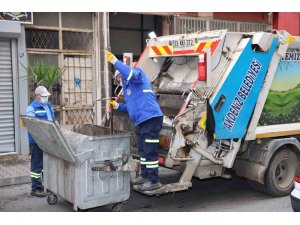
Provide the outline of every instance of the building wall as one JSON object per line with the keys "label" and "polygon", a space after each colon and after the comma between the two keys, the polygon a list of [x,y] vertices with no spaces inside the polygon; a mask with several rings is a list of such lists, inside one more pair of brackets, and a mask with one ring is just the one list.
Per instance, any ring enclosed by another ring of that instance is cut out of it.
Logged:
{"label": "building wall", "polygon": [[15,148],[14,152],[25,155],[29,153],[27,137],[27,129],[20,127],[19,122],[20,114],[24,114],[26,108],[28,104],[27,94],[27,79],[23,79],[28,75],[26,71],[22,65],[26,65],[27,60],[25,42],[25,32],[24,25],[22,25],[18,22],[4,21],[0,21],[0,38],[6,38],[10,40],[13,44],[12,51],[12,69],[14,104],[13,108],[14,114],[14,124]]}
{"label": "building wall", "polygon": [[[18,40],[17,44],[18,46],[18,64],[19,62],[18,71],[18,77],[26,77],[27,73],[26,69],[22,66],[19,65],[26,65],[28,60],[26,53],[25,34],[25,28],[26,27],[22,26],[22,34]],[[19,107],[19,115],[24,113],[28,104],[28,100],[27,96],[28,90],[28,83],[27,79],[18,79],[18,87],[19,103],[18,101]],[[19,154],[23,155],[27,155],[29,152],[28,140],[28,136],[27,129],[23,127],[20,127],[19,122],[19,117],[16,118],[16,123],[18,123],[18,128],[20,128],[15,131],[19,132],[19,144],[20,142],[19,149],[17,146],[16,152]]]}
{"label": "building wall", "polygon": [[266,12],[157,12],[153,13],[142,13],[145,14],[152,14],[166,16],[180,16],[201,17],[205,17],[213,19],[228,20],[237,20],[242,21],[257,22],[268,23],[270,18],[269,19],[269,14]]}
{"label": "building wall", "polygon": [[269,22],[269,18],[268,13],[264,12],[215,12],[213,13],[213,17],[214,19],[229,20],[234,20],[245,21],[258,22],[267,23]]}
{"label": "building wall", "polygon": [[289,32],[292,35],[300,36],[300,13],[296,12],[290,12],[286,13],[284,12],[280,12],[278,13],[274,13],[273,18],[273,28],[279,30],[285,30]]}
{"label": "building wall", "polygon": [[[56,107],[57,114],[66,114],[62,118],[61,123],[69,124],[78,123],[91,123],[100,124],[106,105],[106,101],[97,103],[93,105],[93,100],[108,96],[108,90],[110,86],[106,82],[108,78],[107,64],[104,51],[108,46],[105,40],[107,36],[103,18],[106,17],[107,13],[52,13],[34,13],[34,24],[21,25],[19,22],[3,21],[0,20],[0,38],[10,39],[12,43],[12,64],[13,70],[12,74],[14,99],[14,104],[13,111],[15,112],[14,119],[15,129],[14,133],[15,137],[15,147],[14,152],[24,155],[29,154],[27,135],[27,129],[19,126],[19,116],[24,113],[26,108],[34,96],[35,85],[28,85],[28,81],[33,80],[27,77],[26,65],[39,59],[55,65],[66,66],[65,72],[63,76],[63,83],[62,88],[56,90],[60,97],[62,92],[71,94],[59,98]],[[80,85],[76,86],[74,82],[75,75],[81,79]],[[85,92],[89,91],[89,95],[81,96],[84,88]],[[67,102],[66,98],[73,100],[75,95],[75,102],[70,101]],[[6,151],[0,151],[0,154],[4,152],[6,155]],[[72,92],[74,85],[76,90]],[[72,115],[67,112],[74,112]]]}
{"label": "building wall", "polygon": [[[29,65],[33,66],[39,62],[64,68],[63,74],[59,80],[54,85],[50,85],[46,82],[40,83],[50,89],[51,94],[51,101],[55,108],[55,118],[62,124],[92,123],[96,117],[93,111],[93,101],[95,100],[96,92],[95,54],[95,44],[94,42],[96,34],[95,29],[95,13],[89,12],[78,12],[74,13],[68,12],[33,12],[33,24],[25,26],[26,38],[26,47]],[[29,79],[29,96],[30,102],[34,97],[34,91],[36,84],[33,79]]]}
{"label": "building wall", "polygon": [[181,16],[202,17],[210,17],[215,19],[228,20],[253,21],[251,22],[263,22],[267,23],[269,18],[269,16],[267,12],[156,12],[154,13],[142,13],[145,14],[151,14],[167,16]]}
{"label": "building wall", "polygon": [[146,45],[146,39],[148,39],[148,32],[154,31],[159,36],[162,34],[161,29],[162,23],[161,16],[153,15],[147,13],[143,14],[133,13],[109,13],[109,24],[110,40],[111,50],[117,57],[121,58],[125,52],[133,53],[135,61],[137,60]]}

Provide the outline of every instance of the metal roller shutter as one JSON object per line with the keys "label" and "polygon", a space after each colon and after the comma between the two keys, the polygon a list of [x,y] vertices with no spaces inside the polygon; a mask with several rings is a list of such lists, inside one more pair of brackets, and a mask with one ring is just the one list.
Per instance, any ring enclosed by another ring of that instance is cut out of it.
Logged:
{"label": "metal roller shutter", "polygon": [[13,86],[12,64],[11,45],[10,40],[0,40],[0,153],[7,152],[11,152],[15,150],[15,143],[14,122],[14,117]]}

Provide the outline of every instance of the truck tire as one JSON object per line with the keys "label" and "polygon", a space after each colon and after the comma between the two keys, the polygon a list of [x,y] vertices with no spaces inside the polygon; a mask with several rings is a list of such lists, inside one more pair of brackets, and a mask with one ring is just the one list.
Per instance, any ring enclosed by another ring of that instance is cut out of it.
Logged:
{"label": "truck tire", "polygon": [[268,194],[273,196],[278,197],[286,196],[290,194],[294,186],[294,177],[297,166],[298,161],[296,153],[289,149],[285,148],[275,153],[270,162],[268,168],[266,172],[265,177],[264,191]]}

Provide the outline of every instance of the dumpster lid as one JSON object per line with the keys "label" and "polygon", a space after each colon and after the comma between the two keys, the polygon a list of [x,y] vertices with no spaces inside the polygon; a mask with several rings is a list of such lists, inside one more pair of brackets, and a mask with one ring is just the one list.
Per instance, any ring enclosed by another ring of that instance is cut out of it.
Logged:
{"label": "dumpster lid", "polygon": [[55,122],[51,121],[44,120],[32,117],[21,115],[20,117],[24,122],[28,130],[35,141],[42,150],[42,151],[46,152],[51,155],[61,158],[71,163],[76,163],[77,161],[75,155],[75,153],[69,145],[66,140],[59,127]]}

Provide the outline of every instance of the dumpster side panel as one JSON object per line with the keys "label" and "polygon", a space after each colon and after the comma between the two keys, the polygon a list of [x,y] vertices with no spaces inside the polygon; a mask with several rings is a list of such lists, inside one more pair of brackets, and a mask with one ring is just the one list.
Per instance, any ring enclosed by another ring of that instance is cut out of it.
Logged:
{"label": "dumpster side panel", "polygon": [[[85,180],[79,181],[81,186],[81,190],[86,190],[81,192],[78,192],[79,198],[78,204],[77,204],[80,209],[86,209],[99,206],[111,204],[119,202],[125,201],[129,198],[130,192],[130,173],[126,172],[104,172],[94,171],[83,169],[80,171],[81,175],[85,173]],[[90,167],[86,163],[85,167]]]}
{"label": "dumpster side panel", "polygon": [[120,172],[110,171],[106,172],[100,171],[92,171],[92,165],[108,160],[114,163],[121,163],[125,153],[130,156],[130,136],[127,134],[123,136],[121,135],[89,138],[88,136],[84,136],[80,137],[80,141],[76,141],[77,145],[76,152],[79,152],[92,149],[93,152],[90,158],[86,160],[81,164],[74,164],[54,156],[45,153],[44,164],[45,176],[44,180],[45,184],[45,188],[51,191],[74,205],[74,209],[80,208],[81,209],[85,209],[126,201],[130,195],[130,172]]}
{"label": "dumpster side panel", "polygon": [[108,172],[92,171],[89,162],[87,161],[80,166],[76,166],[66,161],[48,154],[44,154],[44,163],[45,161],[44,170],[45,171],[44,184],[45,188],[71,203],[77,206],[81,209],[86,209],[110,204],[125,201],[130,197],[130,173],[126,172]]}
{"label": "dumpster side panel", "polygon": [[[130,154],[130,139],[127,134],[124,137],[120,136],[101,138],[95,138],[90,140],[94,149],[98,151],[94,151],[91,161],[87,161],[83,166],[82,164],[78,177],[85,178],[78,180],[81,189],[86,191],[78,193],[80,199],[78,205],[79,208],[84,209],[93,207],[103,205],[124,201],[128,199],[130,194],[130,173],[126,172],[113,172],[115,171],[108,172],[92,171],[90,162],[94,163],[98,161],[98,162],[102,162],[105,160],[118,161],[122,160],[124,154]],[[83,146],[79,147],[80,150]]]}
{"label": "dumpster side panel", "polygon": [[124,153],[125,154],[130,154],[130,138],[126,137],[119,136],[116,138],[112,137],[102,138],[96,138],[92,140],[94,149],[98,149],[98,151],[94,151],[93,158],[93,159],[101,161],[107,160],[122,159]]}
{"label": "dumpster side panel", "polygon": [[59,158],[46,153],[44,153],[44,185],[46,189],[51,191],[71,203],[74,203],[75,197],[75,187],[76,189],[75,182],[75,165],[70,163],[69,162]]}

